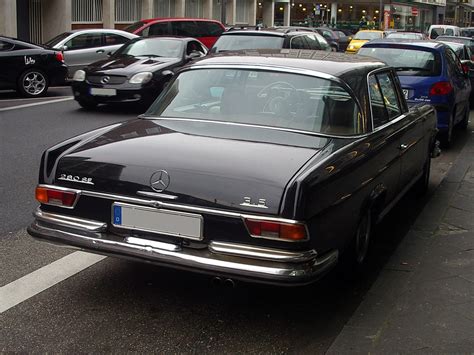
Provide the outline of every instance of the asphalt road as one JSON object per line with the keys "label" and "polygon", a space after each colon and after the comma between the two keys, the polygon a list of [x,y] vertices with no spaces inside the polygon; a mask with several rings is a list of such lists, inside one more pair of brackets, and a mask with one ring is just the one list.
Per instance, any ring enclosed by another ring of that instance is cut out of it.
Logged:
{"label": "asphalt road", "polygon": [[[456,144],[433,162],[429,194],[421,200],[410,196],[403,199],[378,227],[371,261],[365,269],[353,274],[339,268],[317,283],[310,286],[294,289],[239,283],[234,290],[212,285],[209,277],[110,258],[101,261],[34,296],[0,314],[0,351],[55,352],[206,352],[217,353],[252,352],[279,353],[283,352],[324,353],[357,307],[393,252],[456,158],[468,135],[466,132],[456,132]],[[20,108],[13,108],[26,102],[16,100],[14,94],[0,94],[0,288],[71,253],[71,250],[51,246],[33,240],[26,233],[25,228],[32,219],[31,214],[37,204],[34,199],[34,188],[36,183],[41,153],[45,148],[71,136],[98,127],[134,118],[138,113],[132,108],[103,108],[91,113],[83,110],[72,100]],[[58,94],[45,101],[63,99],[70,93],[63,87]],[[27,104],[37,102],[31,99]]]}

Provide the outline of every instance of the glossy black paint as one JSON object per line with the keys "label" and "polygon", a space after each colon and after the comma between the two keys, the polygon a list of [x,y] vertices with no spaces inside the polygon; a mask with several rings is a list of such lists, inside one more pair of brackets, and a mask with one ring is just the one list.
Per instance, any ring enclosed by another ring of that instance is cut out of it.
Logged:
{"label": "glossy black paint", "polygon": [[[179,57],[174,58],[154,57],[143,57],[125,56],[117,54],[120,50],[115,54],[106,59],[95,62],[83,69],[86,73],[86,81],[73,81],[71,86],[76,100],[91,105],[102,103],[109,104],[123,102],[140,102],[144,104],[143,111],[147,108],[160,93],[163,89],[165,85],[179,68],[197,58],[189,55],[186,51],[187,46],[191,43],[195,43],[201,46],[204,46],[195,39],[189,38],[165,37],[157,37],[149,40],[172,39],[183,43],[183,50]],[[145,84],[129,84],[129,80],[135,73],[148,72],[154,73],[151,81]],[[91,94],[91,88],[100,88],[113,89],[117,90],[116,95],[110,96],[100,96]],[[107,83],[102,83],[101,79],[106,76],[112,79]],[[133,43],[144,40],[143,38],[137,38],[128,43]]]}
{"label": "glossy black paint", "polygon": [[46,74],[50,85],[59,85],[64,83],[67,73],[67,66],[56,58],[57,51],[51,50],[44,47],[12,38],[0,36],[0,89],[17,89],[19,79],[22,73],[29,69],[38,69]]}
{"label": "glossy black paint", "polygon": [[[101,129],[69,140],[47,150],[43,156],[39,180],[40,184],[48,184],[134,197],[138,197],[137,191],[150,191],[150,177],[157,170],[169,171],[171,182],[166,192],[176,196],[175,204],[303,221],[308,225],[310,241],[291,243],[275,240],[256,239],[250,236],[241,220],[203,213],[205,238],[193,247],[205,246],[210,241],[228,241],[291,250],[315,249],[320,255],[335,249],[343,250],[353,237],[360,218],[369,208],[375,220],[382,217],[420,176],[432,150],[436,133],[436,113],[430,105],[420,105],[408,109],[399,85],[396,80],[397,97],[403,112],[400,116],[383,126],[373,129],[366,76],[372,72],[383,72],[395,76],[392,70],[382,63],[367,58],[326,53],[324,58],[302,59],[259,55],[210,57],[191,66],[188,70],[213,67],[218,64],[225,67],[254,66],[263,70],[271,66],[285,70],[302,70],[319,75],[323,72],[345,85],[357,101],[366,126],[366,134],[352,137],[327,136],[262,127],[207,121],[148,117]],[[83,195],[75,209],[70,210],[44,205],[43,210],[92,219],[110,223],[112,201]],[[266,199],[268,209],[259,209],[241,205],[244,196]],[[93,178],[94,186],[84,186],[75,182],[58,180],[62,174]],[[176,243],[182,242],[179,238],[142,233],[143,237]],[[109,227],[109,233],[120,233],[112,227]]]}

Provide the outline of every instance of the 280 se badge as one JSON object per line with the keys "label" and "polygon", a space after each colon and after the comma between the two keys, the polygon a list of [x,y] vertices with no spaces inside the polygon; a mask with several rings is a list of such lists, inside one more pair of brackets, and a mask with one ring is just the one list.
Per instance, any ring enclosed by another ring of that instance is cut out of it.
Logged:
{"label": "280 se badge", "polygon": [[[343,253],[358,263],[365,262],[373,224],[378,222],[405,192],[412,187],[422,193],[427,187],[430,170],[430,156],[435,145],[436,116],[432,106],[421,106],[409,111],[394,71],[383,63],[369,58],[316,51],[285,50],[210,57],[191,65],[175,76],[166,90],[142,118],[99,129],[68,140],[46,151],[43,158],[37,196],[40,203],[28,232],[38,239],[82,248],[94,252],[136,259],[193,271],[260,282],[294,285],[312,282],[334,266]],[[86,186],[73,179],[57,179],[61,174],[92,178],[95,185]]]}

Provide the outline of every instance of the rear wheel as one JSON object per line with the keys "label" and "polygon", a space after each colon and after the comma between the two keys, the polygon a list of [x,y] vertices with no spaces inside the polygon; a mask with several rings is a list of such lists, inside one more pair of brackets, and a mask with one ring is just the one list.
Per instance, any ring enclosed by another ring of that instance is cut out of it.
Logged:
{"label": "rear wheel", "polygon": [[429,152],[426,162],[425,162],[422,175],[413,187],[413,192],[418,196],[423,196],[428,191],[430,175],[431,165],[431,157]]}
{"label": "rear wheel", "polygon": [[452,142],[453,129],[454,111],[452,112],[449,118],[448,127],[446,131],[442,132],[441,136],[440,137],[440,141],[443,148],[449,148]]}
{"label": "rear wheel", "polygon": [[369,249],[372,230],[372,217],[369,209],[362,217],[359,223],[356,233],[354,243],[354,248],[353,252],[354,260],[356,264],[361,265],[366,262]]}
{"label": "rear wheel", "polygon": [[460,121],[458,125],[459,127],[460,128],[465,130],[466,129],[467,129],[469,121],[470,112],[469,105],[468,107],[467,105],[466,110],[463,120]]}
{"label": "rear wheel", "polygon": [[18,90],[23,96],[28,97],[40,97],[46,95],[48,88],[49,84],[49,80],[47,75],[42,71],[35,68],[31,68],[22,73],[18,80]]}
{"label": "rear wheel", "polygon": [[90,100],[84,99],[79,99],[77,100],[79,104],[82,108],[83,108],[87,110],[91,110],[96,108],[99,105],[95,102]]}

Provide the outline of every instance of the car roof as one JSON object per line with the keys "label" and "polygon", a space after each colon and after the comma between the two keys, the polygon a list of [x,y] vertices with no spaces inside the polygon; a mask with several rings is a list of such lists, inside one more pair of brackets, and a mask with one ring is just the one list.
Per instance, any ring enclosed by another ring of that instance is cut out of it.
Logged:
{"label": "car roof", "polygon": [[436,39],[441,38],[451,39],[458,40],[456,39],[465,40],[474,41],[474,38],[470,37],[462,36],[453,36],[445,35],[441,35],[436,38]]}
{"label": "car roof", "polygon": [[292,35],[300,33],[314,33],[314,31],[310,29],[301,28],[283,27],[277,28],[268,28],[260,30],[256,30],[252,29],[252,30],[247,29],[237,30],[231,30],[221,34],[227,36],[230,35],[246,35],[269,36],[284,37],[288,35]]}
{"label": "car roof", "polygon": [[441,48],[446,45],[440,42],[424,40],[410,39],[394,39],[387,38],[383,39],[376,39],[366,43],[363,47],[377,46],[390,45],[400,46],[401,45],[417,47],[421,47],[431,49],[437,49]]}
{"label": "car roof", "polygon": [[208,22],[221,23],[217,20],[200,18],[185,18],[167,17],[161,17],[159,18],[155,18],[143,19],[136,22],[143,22],[147,24],[152,22],[169,21],[193,21]]}
{"label": "car roof", "polygon": [[281,49],[283,50],[245,50],[233,52],[228,52],[211,55],[196,62],[191,66],[234,65],[252,65],[266,67],[276,67],[305,71],[315,71],[333,76],[338,77],[353,71],[362,71],[367,73],[375,69],[387,67],[383,62],[371,57],[317,50]]}
{"label": "car roof", "polygon": [[357,32],[373,32],[380,33],[384,33],[384,31],[380,30],[360,30]]}
{"label": "car roof", "polygon": [[121,30],[115,29],[97,28],[93,28],[95,29],[77,29],[69,31],[66,31],[66,33],[77,34],[75,33],[81,32],[85,33],[96,32],[110,33],[125,34],[130,35],[133,37],[137,35],[132,34],[132,33]]}
{"label": "car roof", "polygon": [[0,35],[0,39],[4,39],[4,40],[13,42],[19,44],[30,46],[33,49],[38,49],[51,50],[50,48],[46,48],[45,46],[31,42],[7,36]]}

